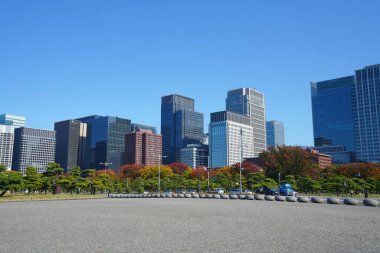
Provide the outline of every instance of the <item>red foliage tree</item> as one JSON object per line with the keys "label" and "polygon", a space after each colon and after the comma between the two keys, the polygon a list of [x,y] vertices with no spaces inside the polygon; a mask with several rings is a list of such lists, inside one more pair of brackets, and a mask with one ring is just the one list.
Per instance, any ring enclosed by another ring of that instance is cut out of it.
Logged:
{"label": "red foliage tree", "polygon": [[127,165],[123,165],[119,170],[119,174],[121,178],[122,178],[126,177],[134,179],[140,176],[141,172],[141,171],[144,167],[143,165],[133,164],[125,164]]}
{"label": "red foliage tree", "polygon": [[182,175],[186,170],[190,168],[188,165],[181,163],[175,162],[168,165],[171,169],[172,169],[173,173]]}

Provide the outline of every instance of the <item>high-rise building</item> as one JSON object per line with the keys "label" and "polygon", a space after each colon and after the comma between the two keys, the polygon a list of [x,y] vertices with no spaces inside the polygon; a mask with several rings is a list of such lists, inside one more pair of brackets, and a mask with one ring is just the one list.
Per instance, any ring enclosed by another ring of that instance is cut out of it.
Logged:
{"label": "high-rise building", "polygon": [[369,66],[362,69],[357,70],[355,74],[355,85],[352,86],[353,112],[353,119],[355,136],[355,140],[357,160],[368,162],[380,162],[380,64]]}
{"label": "high-rise building", "polygon": [[87,131],[87,124],[81,122],[77,120],[67,120],[63,121],[54,123],[54,129],[56,132],[56,162],[59,163],[66,173],[69,173],[73,167],[79,166],[81,168],[85,168],[86,151]]}
{"label": "high-rise building", "polygon": [[187,147],[181,149],[181,157],[180,162],[189,166],[193,168],[204,167],[208,167],[208,163],[209,153],[208,145],[196,144],[188,144]]}
{"label": "high-rise building", "polygon": [[354,133],[352,99],[351,90],[354,83],[354,75],[325,81],[311,83],[312,113],[313,119],[314,141],[315,149],[325,154],[332,156],[334,163],[348,163],[354,161],[355,146]]}
{"label": "high-rise building", "polygon": [[198,144],[202,142],[204,138],[204,132],[203,134],[204,126],[204,121],[203,114],[198,112],[193,112],[195,111],[181,109],[175,112],[175,120],[176,118],[175,127],[176,127],[175,136],[176,144],[175,142],[176,152],[176,157],[175,161],[180,161],[181,153],[181,149],[185,147],[190,144]]}
{"label": "high-rise building", "polygon": [[21,127],[15,129],[13,155],[12,170],[16,170],[25,173],[25,171],[28,166],[32,166],[36,167],[39,173],[45,172],[49,162],[55,162],[55,146],[56,140],[54,131]]}
{"label": "high-rise building", "polygon": [[14,141],[14,126],[4,125],[0,125],[0,164],[5,165],[7,169],[7,170],[11,170],[12,164],[13,151]]}
{"label": "high-rise building", "polygon": [[237,89],[228,91],[227,95],[226,104],[226,110],[229,111],[244,115],[250,118],[250,123],[253,128],[254,156],[254,157],[258,157],[260,153],[266,149],[266,130],[265,107],[264,94],[254,89],[250,88],[241,88]]}
{"label": "high-rise building", "polygon": [[26,123],[26,118],[22,116],[18,116],[7,114],[4,114],[0,115],[0,124],[3,125],[11,125],[15,127],[24,127]]}
{"label": "high-rise building", "polygon": [[131,124],[131,132],[135,132],[139,130],[150,130],[153,132],[151,133],[157,134],[157,127],[145,125],[144,124],[132,123]]}
{"label": "high-rise building", "polygon": [[199,144],[203,136],[203,114],[194,112],[194,100],[180,95],[172,94],[174,95],[163,96],[161,102],[161,132],[163,140],[162,148],[164,159],[164,163],[179,162],[180,156],[180,149],[184,147],[188,144]]}
{"label": "high-rise building", "polygon": [[281,122],[273,120],[274,121],[268,121],[266,122],[267,140],[267,144],[268,148],[270,146],[274,147],[279,146],[284,146],[285,144],[284,124]]}
{"label": "high-rise building", "polygon": [[227,166],[237,163],[246,158],[253,158],[255,153],[253,136],[254,128],[251,124],[251,118],[237,113],[226,111],[219,112],[211,113],[211,118],[209,128],[209,150],[210,162],[209,167],[213,168]]}
{"label": "high-rise building", "polygon": [[131,120],[117,117],[95,115],[76,119],[83,123],[87,123],[87,143],[86,168],[101,169],[105,167],[100,163],[112,163],[107,167],[113,170],[117,170],[124,164],[125,152],[125,134],[130,133],[131,131]]}
{"label": "high-rise building", "polygon": [[146,130],[140,129],[135,132],[126,134],[125,139],[125,164],[132,164],[153,165],[161,163],[162,153],[162,136],[154,133],[150,130]]}

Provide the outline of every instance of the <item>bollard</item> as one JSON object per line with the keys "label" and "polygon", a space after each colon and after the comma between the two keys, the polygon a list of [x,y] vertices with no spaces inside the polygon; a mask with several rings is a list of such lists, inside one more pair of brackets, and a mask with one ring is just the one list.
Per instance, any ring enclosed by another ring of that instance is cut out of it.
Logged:
{"label": "bollard", "polygon": [[264,200],[264,195],[255,195],[254,199],[257,200]]}
{"label": "bollard", "polygon": [[293,196],[287,196],[286,199],[286,201],[291,202],[296,202],[297,200],[297,198]]}
{"label": "bollard", "polygon": [[238,199],[238,196],[234,194],[232,194],[228,196],[230,197],[228,198],[233,199]]}
{"label": "bollard", "polygon": [[356,199],[350,198],[345,198],[343,201],[344,204],[349,205],[358,205],[358,201]]}
{"label": "bollard", "polygon": [[246,199],[249,200],[254,200],[254,196],[252,195],[247,195]]}
{"label": "bollard", "polygon": [[340,199],[332,197],[328,198],[327,199],[327,203],[332,204],[340,204]]}
{"label": "bollard", "polygon": [[308,197],[305,197],[301,196],[297,198],[297,201],[301,203],[308,203],[310,201]]}
{"label": "bollard", "polygon": [[363,200],[363,204],[366,206],[377,207],[379,203],[378,202],[377,200],[367,198]]}
{"label": "bollard", "polygon": [[312,197],[311,200],[312,203],[323,203],[324,202],[323,198],[319,197]]}

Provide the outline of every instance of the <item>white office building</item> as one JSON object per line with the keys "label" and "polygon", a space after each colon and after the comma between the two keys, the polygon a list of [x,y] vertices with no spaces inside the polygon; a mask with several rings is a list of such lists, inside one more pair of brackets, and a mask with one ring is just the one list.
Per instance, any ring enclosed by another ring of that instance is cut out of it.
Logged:
{"label": "white office building", "polygon": [[245,158],[249,158],[254,157],[254,150],[253,128],[250,123],[250,118],[239,114],[227,111],[222,111],[220,112],[211,113],[211,119],[209,127],[209,144],[210,168],[214,168],[233,165],[233,164],[238,163]]}
{"label": "white office building", "polygon": [[5,125],[0,125],[0,164],[2,164],[6,166],[7,170],[11,170],[12,164],[13,149],[14,141],[14,128],[13,126]]}
{"label": "white office building", "polygon": [[258,157],[260,153],[266,149],[266,128],[265,105],[264,94],[254,89],[250,88],[241,88],[237,89],[228,91],[227,95],[226,104],[226,110],[229,111],[244,115],[250,118],[250,124],[253,128],[254,153],[254,157]]}

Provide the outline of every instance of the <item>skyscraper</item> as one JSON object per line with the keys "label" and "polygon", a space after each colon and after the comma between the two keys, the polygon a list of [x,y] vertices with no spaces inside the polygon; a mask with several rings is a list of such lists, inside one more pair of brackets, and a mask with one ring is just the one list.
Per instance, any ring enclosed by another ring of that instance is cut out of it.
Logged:
{"label": "skyscraper", "polygon": [[155,165],[161,163],[162,153],[162,136],[154,133],[150,130],[145,130],[141,129],[135,132],[126,134],[125,139],[125,164],[132,164]]}
{"label": "skyscraper", "polygon": [[355,72],[355,85],[352,86],[353,104],[353,119],[355,134],[355,141],[357,158],[359,161],[374,162],[380,162],[380,64],[368,66]]}
{"label": "skyscraper", "polygon": [[14,141],[14,126],[4,125],[0,125],[0,164],[5,165],[7,169],[7,170],[11,170],[12,164],[13,151]]}
{"label": "skyscraper", "polygon": [[[175,161],[179,161],[180,149],[184,147],[188,144],[196,144],[200,142],[203,137],[203,114],[194,112],[194,100],[180,95],[172,94],[174,95],[163,96],[161,102],[161,132],[163,140],[162,148],[164,159],[164,163],[170,163]],[[202,135],[201,139],[198,138]]]}
{"label": "skyscraper", "polygon": [[18,116],[7,114],[3,114],[1,115],[0,116],[0,125],[11,125],[15,127],[24,127],[26,123],[26,118],[22,116]]}
{"label": "skyscraper", "polygon": [[50,162],[55,162],[55,144],[56,140],[54,131],[21,127],[15,129],[14,144],[13,155],[12,170],[17,170],[25,174],[25,171],[28,166],[35,166],[40,174],[46,171],[47,165]]}
{"label": "skyscraper", "polygon": [[354,161],[355,146],[354,133],[352,99],[351,90],[355,83],[353,75],[340,78],[318,82],[311,82],[312,114],[313,119],[314,141],[314,145],[319,152],[326,154],[331,155],[334,163],[348,163]]}
{"label": "skyscraper", "polygon": [[219,112],[211,113],[211,118],[209,128],[209,150],[210,162],[209,167],[213,168],[227,166],[237,163],[246,158],[250,158],[254,157],[254,141],[253,137],[254,128],[251,124],[251,118],[240,114],[226,111]]}
{"label": "skyscraper", "polygon": [[77,120],[65,120],[67,121],[56,122],[54,125],[54,129],[56,132],[56,162],[59,163],[66,173],[69,173],[73,167],[78,166],[85,169],[86,150],[87,130],[87,124],[81,122]]}
{"label": "skyscraper", "polygon": [[254,157],[258,157],[260,153],[266,149],[266,130],[265,107],[264,94],[254,89],[250,88],[238,88],[240,89],[231,90],[227,92],[226,107],[227,111],[229,111],[244,115],[250,118],[250,123],[253,128]]}
{"label": "skyscraper", "polygon": [[125,156],[125,134],[131,132],[131,120],[117,117],[95,115],[77,119],[81,122],[87,123],[87,151],[86,168],[92,168],[101,169],[105,167],[100,164],[105,162],[112,163],[107,168],[114,170],[118,170],[123,165]]}
{"label": "skyscraper", "polygon": [[270,146],[274,147],[279,146],[284,146],[285,144],[284,124],[281,122],[273,120],[274,121],[268,121],[266,122],[267,140],[267,144],[268,148]]}

